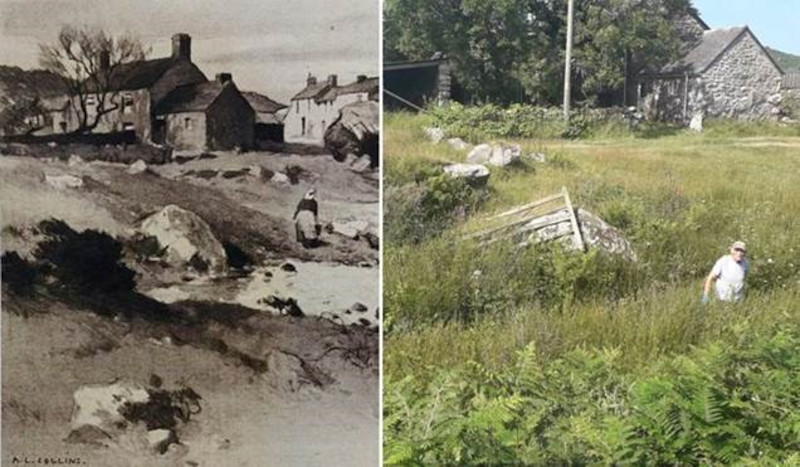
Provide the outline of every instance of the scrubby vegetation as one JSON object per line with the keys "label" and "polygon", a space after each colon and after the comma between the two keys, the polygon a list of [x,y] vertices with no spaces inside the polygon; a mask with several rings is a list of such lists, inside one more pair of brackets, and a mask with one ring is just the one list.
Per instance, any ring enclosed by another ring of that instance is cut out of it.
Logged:
{"label": "scrubby vegetation", "polygon": [[[588,140],[565,141],[563,132],[533,129],[522,115],[533,110],[445,108],[424,116],[388,115],[385,119],[385,174],[384,325],[385,459],[390,463],[446,463],[517,462],[543,465],[631,463],[636,464],[788,464],[797,463],[800,365],[795,352],[800,336],[800,245],[796,233],[800,227],[800,126],[711,122],[703,135],[666,127],[608,132],[587,131]],[[481,226],[483,217],[557,192],[562,185],[568,188],[575,204],[594,212],[625,234],[636,252],[638,261],[630,262],[598,252],[581,255],[565,252],[553,245],[523,250],[498,243],[486,248],[462,238]],[[442,163],[463,161],[466,153],[426,141],[422,128],[433,124],[473,142],[501,140],[520,143],[524,152],[544,152],[548,161],[512,169],[494,169],[486,190],[437,181]],[[752,265],[747,301],[739,306],[700,305],[701,283],[715,261],[736,238],[747,242]]]}

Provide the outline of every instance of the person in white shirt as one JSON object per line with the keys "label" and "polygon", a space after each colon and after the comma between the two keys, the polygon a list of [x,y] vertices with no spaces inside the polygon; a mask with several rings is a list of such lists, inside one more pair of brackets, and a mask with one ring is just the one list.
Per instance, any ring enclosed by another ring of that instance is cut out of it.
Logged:
{"label": "person in white shirt", "polygon": [[750,266],[746,257],[746,250],[745,243],[738,241],[733,243],[730,249],[730,254],[722,257],[716,262],[704,285],[704,290],[702,298],[702,303],[708,303],[712,282],[715,286],[716,298],[721,301],[728,302],[740,302],[744,299],[745,283]]}

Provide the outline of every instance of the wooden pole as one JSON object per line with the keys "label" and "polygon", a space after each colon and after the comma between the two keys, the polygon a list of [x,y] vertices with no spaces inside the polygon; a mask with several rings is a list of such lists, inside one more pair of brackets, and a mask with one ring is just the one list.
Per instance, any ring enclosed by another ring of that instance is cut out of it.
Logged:
{"label": "wooden pole", "polygon": [[571,64],[572,46],[573,26],[574,0],[568,0],[567,36],[566,49],[564,93],[563,106],[564,119],[569,120],[571,88]]}

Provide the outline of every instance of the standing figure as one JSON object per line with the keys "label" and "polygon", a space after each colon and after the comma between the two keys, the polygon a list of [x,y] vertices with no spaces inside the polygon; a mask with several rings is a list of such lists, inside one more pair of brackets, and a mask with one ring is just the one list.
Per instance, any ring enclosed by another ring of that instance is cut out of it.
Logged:
{"label": "standing figure", "polygon": [[296,235],[297,241],[301,243],[304,247],[312,247],[317,245],[319,241],[318,218],[318,204],[316,198],[316,190],[311,188],[304,196],[297,205],[293,218],[295,221]]}
{"label": "standing figure", "polygon": [[715,264],[704,285],[704,292],[702,298],[702,303],[708,303],[711,286],[715,281],[716,296],[718,300],[728,302],[739,302],[743,300],[745,288],[745,282],[749,269],[749,261],[745,258],[746,252],[746,248],[744,242],[738,241],[732,244],[729,255],[722,256]]}

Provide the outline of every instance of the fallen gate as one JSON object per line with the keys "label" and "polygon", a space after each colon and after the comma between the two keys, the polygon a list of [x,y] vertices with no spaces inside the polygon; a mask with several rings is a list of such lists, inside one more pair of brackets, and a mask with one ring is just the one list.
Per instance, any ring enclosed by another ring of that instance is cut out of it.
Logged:
{"label": "fallen gate", "polygon": [[571,236],[574,249],[585,252],[586,248],[576,214],[566,187],[562,187],[561,192],[525,205],[514,208],[486,219],[487,223],[494,225],[484,230],[471,234],[467,238],[475,239],[485,244],[489,244],[500,240],[518,237],[523,237],[520,246]]}

